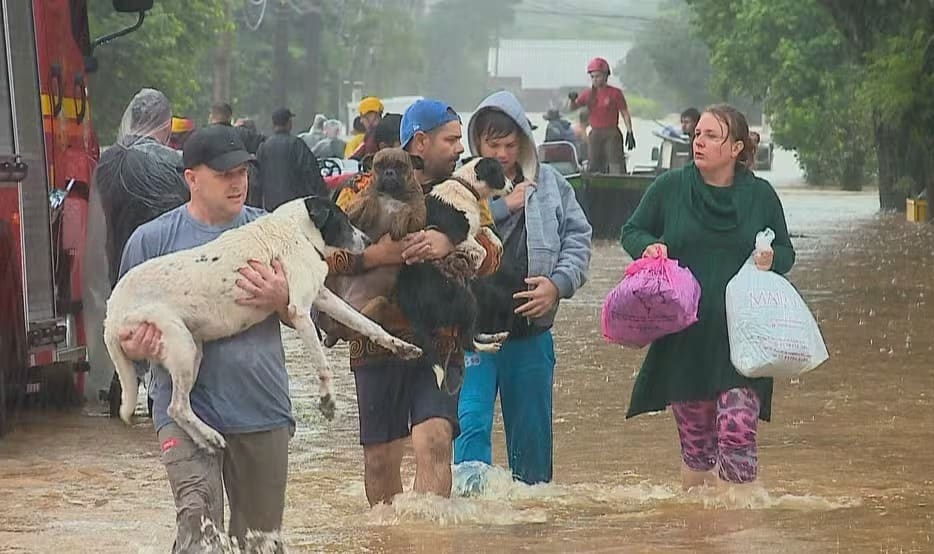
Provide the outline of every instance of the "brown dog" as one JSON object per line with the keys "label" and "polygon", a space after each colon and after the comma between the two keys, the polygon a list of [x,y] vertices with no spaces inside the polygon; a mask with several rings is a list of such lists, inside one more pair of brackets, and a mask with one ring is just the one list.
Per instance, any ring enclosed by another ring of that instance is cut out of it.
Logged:
{"label": "brown dog", "polygon": [[392,148],[379,151],[374,157],[373,166],[374,182],[361,192],[360,196],[348,207],[347,214],[353,224],[363,231],[373,242],[377,241],[388,232],[394,240],[400,240],[408,234],[423,229],[426,221],[426,209],[423,192],[416,180],[409,154],[400,148]]}
{"label": "brown dog", "polygon": [[[373,172],[374,180],[347,209],[347,214],[354,225],[368,236],[374,243],[388,233],[393,240],[400,240],[408,234],[423,229],[426,224],[426,206],[422,189],[416,180],[411,160],[408,153],[398,148],[380,150],[373,158]],[[399,267],[390,266],[374,268],[362,274],[352,276],[332,275],[327,278],[325,286],[368,317],[378,322],[384,321],[385,310],[390,304],[388,300],[395,288]],[[326,346],[332,346],[340,339],[348,340],[352,332],[325,317],[318,322],[327,334]]]}

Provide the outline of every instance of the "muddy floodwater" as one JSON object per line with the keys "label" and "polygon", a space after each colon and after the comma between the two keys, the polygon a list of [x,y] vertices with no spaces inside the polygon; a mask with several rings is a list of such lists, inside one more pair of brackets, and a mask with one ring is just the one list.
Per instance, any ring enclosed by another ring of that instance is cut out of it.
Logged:
{"label": "muddy floodwater", "polygon": [[[934,229],[905,222],[903,217],[876,214],[875,195],[786,190],[781,193],[799,259],[789,278],[801,289],[820,322],[832,359],[801,379],[777,381],[772,423],[760,425],[760,489],[744,501],[710,492],[686,494],[680,491],[678,439],[669,411],[624,421],[631,387],[644,352],[605,344],[598,329],[602,298],[621,276],[628,258],[616,243],[596,244],[590,282],[574,300],[563,304],[556,327],[557,370],[554,390],[555,483],[532,487],[511,483],[506,472],[492,475],[489,489],[480,498],[445,500],[404,494],[393,506],[370,510],[365,501],[353,384],[342,348],[331,352],[340,411],[333,422],[325,422],[314,409],[315,378],[293,333],[285,331],[298,429],[292,447],[284,536],[290,552],[484,553],[489,552],[786,552],[791,553],[934,552]],[[0,441],[0,553],[24,552],[115,553],[168,551],[173,537],[174,509],[150,422],[131,427],[95,414],[103,409],[90,405],[82,413],[24,413],[13,434]],[[495,461],[504,462],[502,431],[497,421]],[[404,467],[408,489],[414,469],[409,456]]]}

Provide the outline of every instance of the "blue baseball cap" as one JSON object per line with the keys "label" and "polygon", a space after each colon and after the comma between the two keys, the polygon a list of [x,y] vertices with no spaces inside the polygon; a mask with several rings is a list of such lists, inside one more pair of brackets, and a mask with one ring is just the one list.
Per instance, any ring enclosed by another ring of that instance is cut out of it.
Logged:
{"label": "blue baseball cap", "polygon": [[400,140],[403,148],[405,148],[418,131],[429,132],[453,121],[461,121],[460,117],[451,106],[441,101],[430,99],[420,99],[410,106],[405,112],[402,118],[400,128]]}

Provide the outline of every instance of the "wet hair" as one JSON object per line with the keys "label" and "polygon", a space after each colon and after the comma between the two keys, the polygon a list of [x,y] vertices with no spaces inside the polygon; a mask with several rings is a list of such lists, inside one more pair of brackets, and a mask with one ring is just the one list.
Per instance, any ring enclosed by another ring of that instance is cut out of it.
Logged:
{"label": "wet hair", "polygon": [[389,113],[384,115],[374,130],[374,137],[377,144],[396,145],[400,144],[400,131],[402,116],[399,114]]}
{"label": "wet hair", "polygon": [[691,107],[683,111],[680,116],[681,119],[688,118],[695,122],[699,121],[700,116],[700,112],[695,108]]}
{"label": "wet hair", "polygon": [[488,109],[480,112],[476,117],[474,124],[474,132],[477,139],[499,139],[504,138],[513,133],[520,135],[522,131],[518,124],[507,114],[497,109]]}
{"label": "wet hair", "polygon": [[231,120],[233,113],[230,103],[214,103],[211,108],[211,117],[216,120],[229,122]]}
{"label": "wet hair", "polygon": [[703,113],[709,113],[725,126],[728,135],[724,138],[724,142],[731,139],[735,141],[739,141],[743,143],[743,149],[738,156],[736,160],[736,167],[749,167],[751,163],[755,160],[755,152],[748,125],[745,115],[734,107],[728,104],[716,104],[706,107]]}

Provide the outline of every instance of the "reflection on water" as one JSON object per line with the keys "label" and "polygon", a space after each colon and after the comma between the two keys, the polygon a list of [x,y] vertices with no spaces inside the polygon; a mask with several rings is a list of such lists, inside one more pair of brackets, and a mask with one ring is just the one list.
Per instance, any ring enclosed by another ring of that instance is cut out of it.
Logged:
{"label": "reflection on water", "polygon": [[[934,466],[930,458],[934,435],[934,303],[934,230],[891,216],[874,216],[875,196],[790,190],[781,192],[800,260],[790,277],[803,292],[822,327],[832,359],[818,370],[795,380],[776,382],[773,422],[760,426],[761,483],[740,495],[715,489],[681,492],[677,433],[668,412],[624,420],[630,389],[644,352],[604,344],[599,331],[599,310],[604,296],[620,277],[628,258],[615,243],[597,244],[591,281],[576,299],[563,305],[556,328],[555,437],[555,484],[531,486],[514,483],[502,467],[486,470],[479,483],[455,479],[458,489],[471,495],[450,500],[404,493],[394,505],[368,509],[364,493],[352,377],[346,369],[346,350],[332,351],[339,415],[328,423],[315,410],[316,373],[305,365],[301,344],[289,330],[286,343],[299,428],[292,444],[285,536],[291,552],[390,552],[439,553],[522,552],[934,552]],[[172,540],[174,511],[150,425],[127,426],[105,419],[44,412],[0,444],[0,552],[164,552]],[[503,464],[502,433],[496,430],[494,460]],[[410,486],[414,473],[409,451],[403,481]]]}

